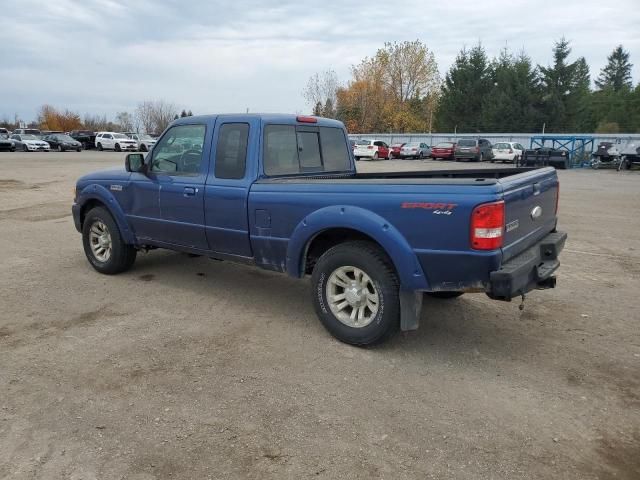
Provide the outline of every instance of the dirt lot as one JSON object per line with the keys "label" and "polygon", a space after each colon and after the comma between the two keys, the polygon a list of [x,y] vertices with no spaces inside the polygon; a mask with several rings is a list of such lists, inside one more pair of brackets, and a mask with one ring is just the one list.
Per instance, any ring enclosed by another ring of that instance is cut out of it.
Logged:
{"label": "dirt lot", "polygon": [[[60,154],[0,153],[0,478],[33,479],[144,479],[291,478],[620,479],[640,479],[640,344],[638,302],[640,282],[640,172],[562,171],[561,228],[570,233],[556,290],[532,293],[522,313],[516,303],[493,302],[480,293],[450,301],[425,299],[421,328],[374,349],[358,349],[339,343],[327,334],[313,313],[308,283],[247,267],[159,250],[139,257],[133,271],[114,277],[100,276],[87,263],[69,213],[74,179],[85,172],[122,163],[124,154],[88,152]],[[433,168],[434,162],[361,162],[361,170]]]}

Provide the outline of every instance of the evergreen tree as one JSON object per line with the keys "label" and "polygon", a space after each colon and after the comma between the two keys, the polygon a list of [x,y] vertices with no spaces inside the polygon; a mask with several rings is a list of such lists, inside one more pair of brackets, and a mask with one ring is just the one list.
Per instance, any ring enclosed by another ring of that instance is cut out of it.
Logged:
{"label": "evergreen tree", "polygon": [[315,116],[322,116],[323,114],[323,106],[321,102],[319,100],[315,105],[312,114]]}
{"label": "evergreen tree", "polygon": [[437,121],[438,129],[444,131],[453,131],[457,125],[457,132],[478,132],[483,129],[482,112],[482,107],[485,96],[490,92],[492,83],[489,64],[484,48],[479,44],[470,50],[462,49],[446,76],[437,113]]}
{"label": "evergreen tree", "polygon": [[186,111],[186,110],[183,109],[181,113],[180,112],[180,117],[183,118],[187,117],[188,115]]}
{"label": "evergreen tree", "polygon": [[554,62],[552,66],[548,67],[539,66],[543,93],[543,103],[544,119],[548,132],[566,132],[579,130],[579,118],[588,101],[589,89],[589,69],[584,58],[580,57],[576,62],[569,63],[568,58],[571,52],[569,42],[563,37],[560,41],[556,42],[553,50]]}
{"label": "evergreen tree", "polygon": [[506,48],[498,58],[492,61],[490,69],[492,84],[491,90],[483,100],[483,123],[485,130],[495,132],[505,132],[510,131],[533,132],[540,128],[541,124],[540,103],[541,103],[537,72],[533,67],[530,59],[523,51],[515,58]]}
{"label": "evergreen tree", "polygon": [[602,69],[598,78],[595,83],[599,90],[610,88],[617,92],[624,88],[631,89],[632,83],[631,70],[633,66],[629,60],[630,56],[629,52],[625,51],[620,44],[607,58],[608,62],[606,66]]}
{"label": "evergreen tree", "polygon": [[323,109],[322,116],[323,116],[327,118],[335,118],[336,114],[336,112],[334,106],[333,101],[331,98],[327,98]]}
{"label": "evergreen tree", "polygon": [[190,117],[194,115],[193,114],[191,110],[188,110],[187,115],[188,116]]}

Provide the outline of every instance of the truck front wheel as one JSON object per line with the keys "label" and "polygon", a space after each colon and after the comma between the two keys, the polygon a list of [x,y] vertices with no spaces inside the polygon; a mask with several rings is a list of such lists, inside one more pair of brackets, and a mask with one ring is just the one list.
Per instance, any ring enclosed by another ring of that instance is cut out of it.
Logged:
{"label": "truck front wheel", "polygon": [[331,248],[320,257],[315,266],[312,274],[313,302],[317,315],[327,330],[339,340],[349,344],[364,346],[382,342],[389,337],[398,329],[400,320],[399,283],[392,264],[383,251],[374,244],[364,241],[356,241],[340,244]]}
{"label": "truck front wheel", "polygon": [[96,207],[88,212],[84,221],[82,231],[84,252],[87,258],[93,267],[99,272],[105,274],[116,274],[128,270],[134,263],[137,251],[134,247],[125,243],[122,239],[118,226],[109,212],[104,207]]}

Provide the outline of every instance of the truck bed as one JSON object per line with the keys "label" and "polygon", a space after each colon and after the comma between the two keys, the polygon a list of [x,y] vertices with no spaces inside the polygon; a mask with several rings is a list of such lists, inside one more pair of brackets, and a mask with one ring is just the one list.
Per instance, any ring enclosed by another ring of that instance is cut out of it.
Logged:
{"label": "truck bed", "polygon": [[468,184],[479,183],[484,185],[493,184],[497,180],[536,170],[535,167],[507,167],[503,168],[481,169],[452,169],[446,170],[390,172],[330,174],[314,175],[301,175],[265,178],[258,180],[258,183],[298,183],[310,181],[317,182],[327,181],[332,183],[337,180],[354,181],[367,181],[367,183],[390,183],[385,181],[393,180],[393,183],[442,183],[442,180],[463,180],[463,182],[446,182]]}

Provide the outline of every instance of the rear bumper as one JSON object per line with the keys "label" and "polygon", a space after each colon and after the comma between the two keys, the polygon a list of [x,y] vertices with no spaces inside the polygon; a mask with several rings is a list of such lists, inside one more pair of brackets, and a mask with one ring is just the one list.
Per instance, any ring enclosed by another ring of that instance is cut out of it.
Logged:
{"label": "rear bumper", "polygon": [[432,151],[431,156],[431,157],[436,158],[452,158],[454,157],[454,153],[450,152],[442,152]]}
{"label": "rear bumper", "polygon": [[514,161],[516,155],[515,153],[511,154],[505,153],[495,153],[493,159],[493,160],[502,161]]}
{"label": "rear bumper", "polygon": [[565,232],[553,232],[531,247],[502,265],[500,269],[490,273],[490,279],[487,294],[491,299],[509,301],[513,298],[524,294],[535,289],[555,288],[555,278],[553,274],[560,265],[558,258],[560,252],[564,247],[567,236]]}

